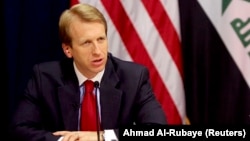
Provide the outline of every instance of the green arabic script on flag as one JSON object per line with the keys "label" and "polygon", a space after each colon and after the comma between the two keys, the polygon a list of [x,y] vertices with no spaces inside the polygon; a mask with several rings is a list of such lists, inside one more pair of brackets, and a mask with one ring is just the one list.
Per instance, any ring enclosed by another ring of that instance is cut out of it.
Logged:
{"label": "green arabic script on flag", "polygon": [[[238,0],[232,1],[224,1],[226,0],[221,1],[199,0],[199,3],[211,21],[217,31],[221,37],[227,49],[237,65],[249,87],[250,87],[250,57],[249,59],[250,53],[250,1],[248,0],[243,1]],[[213,6],[213,8],[210,7]]]}
{"label": "green arabic script on flag", "polygon": [[[250,18],[246,21],[241,20],[243,19],[237,18],[231,22],[231,24],[233,28],[237,34],[241,41],[244,47],[245,47],[249,46],[250,42]],[[250,56],[250,51],[249,54]]]}

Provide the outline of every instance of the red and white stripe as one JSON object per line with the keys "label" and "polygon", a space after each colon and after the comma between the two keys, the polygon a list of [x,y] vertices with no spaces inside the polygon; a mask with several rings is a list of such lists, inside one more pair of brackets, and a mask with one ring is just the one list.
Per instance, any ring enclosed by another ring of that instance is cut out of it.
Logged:
{"label": "red and white stripe", "polygon": [[179,15],[178,0],[132,0],[79,0],[81,1],[71,0],[71,4],[79,3],[88,3],[97,7],[103,13],[107,20],[108,24],[109,51],[115,56],[125,60],[132,61],[142,64],[148,67],[150,71],[150,76],[154,91],[158,100],[159,100],[167,116],[168,124],[185,124],[186,120],[184,87],[183,84],[183,74],[181,48],[180,45],[181,44],[179,23]]}

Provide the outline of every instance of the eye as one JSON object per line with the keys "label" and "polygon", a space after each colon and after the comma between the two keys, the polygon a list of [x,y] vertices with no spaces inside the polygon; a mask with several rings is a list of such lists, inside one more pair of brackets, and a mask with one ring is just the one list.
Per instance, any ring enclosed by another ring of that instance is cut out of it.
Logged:
{"label": "eye", "polygon": [[98,42],[102,42],[106,40],[106,38],[104,37],[100,37],[99,39],[98,37]]}
{"label": "eye", "polygon": [[83,44],[90,44],[92,42],[89,41],[87,41]]}
{"label": "eye", "polygon": [[86,41],[82,43],[81,46],[88,46],[92,43],[90,41]]}

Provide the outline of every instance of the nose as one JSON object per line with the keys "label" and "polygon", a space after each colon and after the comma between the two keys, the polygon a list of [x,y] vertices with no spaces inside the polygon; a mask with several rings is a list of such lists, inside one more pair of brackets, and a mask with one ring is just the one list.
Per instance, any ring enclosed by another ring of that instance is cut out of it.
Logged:
{"label": "nose", "polygon": [[100,51],[100,46],[96,41],[93,46],[93,52],[94,54],[98,54],[102,51]]}

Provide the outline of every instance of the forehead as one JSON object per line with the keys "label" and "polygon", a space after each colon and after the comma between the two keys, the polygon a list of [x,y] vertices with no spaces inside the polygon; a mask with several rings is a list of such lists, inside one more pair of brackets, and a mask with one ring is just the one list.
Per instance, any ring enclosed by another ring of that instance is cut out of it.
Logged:
{"label": "forehead", "polygon": [[104,24],[103,24],[100,22],[87,22],[79,20],[77,20],[73,21],[70,25],[70,32],[74,34],[80,33],[83,34],[89,34],[95,32],[105,32],[105,28]]}

